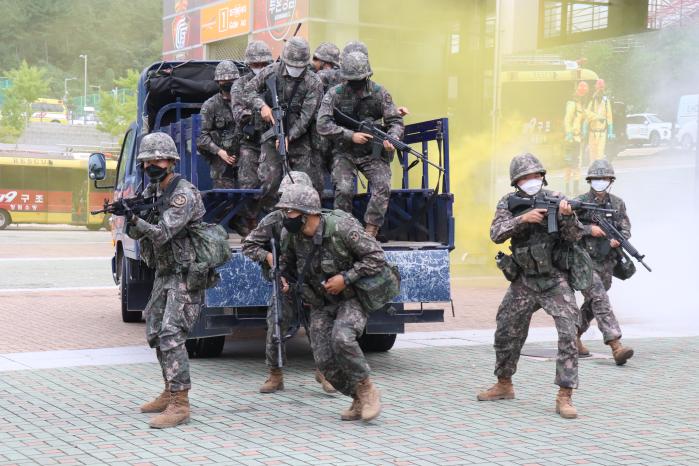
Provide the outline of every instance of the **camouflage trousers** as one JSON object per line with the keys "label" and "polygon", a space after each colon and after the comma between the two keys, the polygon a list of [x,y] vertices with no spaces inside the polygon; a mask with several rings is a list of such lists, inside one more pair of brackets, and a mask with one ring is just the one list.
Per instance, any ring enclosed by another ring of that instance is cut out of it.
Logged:
{"label": "camouflage trousers", "polygon": [[334,208],[343,210],[351,214],[353,210],[353,201],[355,193],[355,179],[357,170],[363,174],[368,181],[371,194],[364,218],[365,223],[380,226],[384,223],[384,219],[388,206],[391,187],[391,170],[389,162],[380,157],[371,154],[365,155],[358,155],[346,152],[335,152],[334,157],[332,175],[332,179],[335,186],[335,199]]}
{"label": "camouflage trousers", "polygon": [[[275,323],[274,321],[273,308],[270,304],[267,313],[266,353],[266,362],[267,366],[277,368],[278,367],[277,344],[273,341]],[[282,304],[281,335],[283,336],[287,334],[291,326],[296,323],[295,319],[296,315],[294,311],[292,300],[292,293],[282,294]],[[286,345],[282,342],[282,352],[283,364],[286,365]]]}
{"label": "camouflage trousers", "polygon": [[[278,200],[278,190],[284,171],[283,163],[281,157],[275,147],[275,140],[273,139],[262,144],[261,149],[261,155],[258,170],[258,175],[263,192],[260,201],[261,208],[267,211],[271,211]],[[322,172],[314,152],[306,144],[305,147],[289,147],[294,150],[288,154],[289,169],[293,171],[301,171],[307,173],[311,179],[315,189],[322,193]]]}
{"label": "camouflage trousers", "polygon": [[[242,144],[239,153],[238,164],[238,175],[239,185],[241,189],[256,189],[260,187],[261,183],[259,175],[260,159],[261,154],[260,147],[247,144]],[[242,216],[251,219],[256,219],[260,210],[259,200],[247,199],[248,206],[243,211]]]}
{"label": "camouflage trousers", "polygon": [[527,339],[532,314],[542,308],[553,317],[558,334],[558,356],[557,354],[555,384],[568,388],[578,388],[578,355],[576,339],[579,322],[579,311],[577,307],[574,294],[565,277],[561,275],[556,286],[543,292],[535,291],[523,284],[521,278],[516,279],[509,287],[498,310],[496,319],[497,325],[494,344],[496,355],[495,376],[500,377],[512,377],[516,370],[522,347]]}
{"label": "camouflage trousers", "polygon": [[585,299],[581,309],[581,326],[579,332],[580,336],[589,329],[592,319],[596,319],[599,330],[602,332],[605,343],[621,338],[622,335],[620,327],[612,308],[607,291],[610,289],[613,275],[612,272],[617,260],[606,260],[602,261],[595,261],[594,265],[592,285],[588,289],[581,291]]}
{"label": "camouflage trousers", "polygon": [[146,331],[146,338],[151,348],[155,348],[157,357],[160,364],[164,381],[169,385],[171,391],[180,391],[189,389],[191,385],[189,370],[189,362],[185,344],[187,336],[199,317],[201,302],[203,295],[202,291],[193,292],[187,291],[184,276],[178,275],[174,276],[156,277],[151,295],[145,309]]}
{"label": "camouflage trousers", "polygon": [[368,377],[370,373],[370,368],[357,340],[363,333],[367,322],[367,314],[355,297],[338,303],[312,308],[310,314],[310,330],[311,344],[316,366],[331,384],[339,391],[348,396],[355,394],[357,383]]}
{"label": "camouflage trousers", "polygon": [[217,156],[212,159],[210,166],[210,175],[212,179],[214,189],[233,189],[237,188],[237,183],[235,174],[233,169],[224,162],[220,157]]}

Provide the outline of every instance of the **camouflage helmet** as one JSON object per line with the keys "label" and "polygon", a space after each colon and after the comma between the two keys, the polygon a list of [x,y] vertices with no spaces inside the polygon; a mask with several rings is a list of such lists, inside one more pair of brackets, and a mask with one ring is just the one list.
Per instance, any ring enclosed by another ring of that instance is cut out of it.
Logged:
{"label": "camouflage helmet", "polygon": [[139,151],[137,159],[138,162],[142,162],[155,160],[168,159],[179,161],[180,159],[174,140],[168,134],[161,132],[156,132],[145,135],[140,142]]}
{"label": "camouflage helmet", "polygon": [[247,65],[254,63],[271,63],[273,60],[272,52],[268,45],[264,42],[260,40],[252,40],[247,46],[245,52],[244,60]]}
{"label": "camouflage helmet", "polygon": [[368,50],[367,45],[360,41],[350,41],[344,46],[342,53],[343,58],[353,52],[360,52],[368,57]]}
{"label": "camouflage helmet", "polygon": [[307,214],[321,214],[321,205],[319,196],[315,189],[309,186],[298,184],[290,187],[283,191],[280,200],[275,207],[279,208],[295,210]]}
{"label": "camouflage helmet", "polygon": [[327,42],[321,42],[316,49],[313,54],[313,58],[338,66],[340,61],[340,51],[338,47],[334,44]]}
{"label": "camouflage helmet", "polygon": [[304,172],[296,171],[292,171],[283,177],[278,190],[281,194],[282,193],[289,188],[293,186],[300,185],[312,187],[312,182],[308,174]]}
{"label": "camouflage helmet", "polygon": [[616,179],[614,170],[610,162],[606,160],[602,159],[600,160],[596,160],[592,163],[588,169],[586,180],[597,178],[609,178]]}
{"label": "camouflage helmet", "polygon": [[352,52],[343,58],[340,70],[340,75],[342,79],[350,81],[351,80],[361,80],[367,78],[373,74],[370,68],[368,58],[366,55],[360,52]]}
{"label": "camouflage helmet", "polygon": [[227,60],[222,60],[216,67],[214,77],[214,81],[232,81],[239,78],[239,72],[237,67],[233,61]]}
{"label": "camouflage helmet", "polygon": [[515,186],[517,181],[523,177],[531,174],[538,173],[542,175],[546,175],[546,170],[538,159],[532,153],[525,153],[515,156],[512,160],[510,166],[510,175],[511,185]]}
{"label": "camouflage helmet", "polygon": [[282,59],[284,63],[292,67],[301,68],[308,65],[310,58],[310,48],[306,40],[300,37],[293,37],[286,42],[286,43],[282,53]]}

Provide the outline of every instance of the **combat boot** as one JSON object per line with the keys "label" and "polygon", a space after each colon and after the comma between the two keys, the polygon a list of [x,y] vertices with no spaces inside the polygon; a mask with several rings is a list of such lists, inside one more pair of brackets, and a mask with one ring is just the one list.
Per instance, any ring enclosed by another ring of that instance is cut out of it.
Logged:
{"label": "combat boot", "polygon": [[140,413],[159,413],[165,410],[169,403],[170,397],[170,392],[167,383],[162,393],[157,397],[151,401],[144,404],[140,407]]}
{"label": "combat boot", "polygon": [[378,233],[379,227],[379,226],[372,224],[367,223],[365,227],[365,232],[370,235],[374,237],[376,237]]}
{"label": "combat boot", "polygon": [[581,340],[581,336],[579,335],[578,334],[576,342],[579,356],[587,356],[591,355],[589,349],[585,346]]}
{"label": "combat boot", "polygon": [[315,380],[319,383],[321,384],[323,391],[329,394],[334,393],[338,392],[337,391],[332,385],[324,376],[320,371],[319,369],[316,369],[315,374]]}
{"label": "combat boot", "polygon": [[374,386],[369,377],[366,378],[358,383],[356,389],[356,395],[360,404],[361,414],[361,419],[364,421],[370,421],[378,417],[381,411],[380,394],[379,390]]}
{"label": "combat boot", "polygon": [[356,394],[352,396],[353,400],[351,405],[349,409],[343,410],[341,414],[341,420],[346,421],[351,421],[360,420],[362,417],[362,406],[361,402]]}
{"label": "combat boot", "polygon": [[259,389],[260,393],[273,393],[279,390],[283,390],[284,388],[282,368],[270,368],[270,374],[268,378],[264,384]]}
{"label": "combat boot", "polygon": [[560,414],[561,417],[567,419],[573,419],[577,417],[577,412],[576,408],[572,404],[572,388],[567,388],[561,387],[557,395],[556,400],[556,413]]}
{"label": "combat boot", "polygon": [[617,365],[624,365],[633,355],[635,351],[631,348],[622,346],[620,339],[620,338],[610,341],[608,344],[612,350],[612,354]]}
{"label": "combat boot", "polygon": [[168,406],[162,413],[155,417],[150,422],[150,427],[160,429],[174,427],[178,425],[188,423],[190,419],[190,407],[188,397],[188,390],[181,390],[183,391],[170,392],[170,400]]}
{"label": "combat boot", "polygon": [[515,395],[511,377],[498,377],[498,382],[489,389],[481,392],[477,396],[478,401],[490,401],[514,399]]}

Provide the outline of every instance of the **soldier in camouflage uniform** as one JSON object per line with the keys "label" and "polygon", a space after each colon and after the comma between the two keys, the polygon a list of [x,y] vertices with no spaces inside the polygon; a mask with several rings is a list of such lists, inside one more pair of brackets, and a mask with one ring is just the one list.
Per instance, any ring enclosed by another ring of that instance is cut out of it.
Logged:
{"label": "soldier in camouflage uniform", "polygon": [[234,83],[239,77],[238,69],[232,61],[224,60],[217,65],[214,78],[220,89],[219,93],[209,98],[201,107],[201,133],[197,140],[197,148],[210,164],[210,171],[214,188],[231,189],[236,187],[234,168],[238,157],[240,138],[231,109],[231,90]]}
{"label": "soldier in camouflage uniform", "polygon": [[[273,258],[271,250],[271,239],[275,240],[278,250],[278,255],[281,247],[281,235],[285,214],[280,210],[275,210],[262,219],[255,229],[245,238],[242,247],[242,252],[245,256],[259,264],[265,272],[269,272],[273,264]],[[278,367],[277,354],[277,345],[273,342],[274,325],[272,305],[269,306],[267,314],[266,363],[269,368],[270,373],[269,377],[260,389],[260,393],[273,393],[284,388],[282,368]],[[296,314],[290,294],[284,294],[282,305],[283,314],[281,325],[281,335],[286,335],[290,326],[295,322]],[[292,171],[282,179],[279,189],[280,193],[296,185],[302,185],[312,188],[312,183],[308,175],[302,172]],[[332,393],[336,391],[317,368],[315,376],[325,392]],[[286,364],[286,345],[282,344],[283,363]]]}
{"label": "soldier in camouflage uniform", "polygon": [[[261,134],[268,128],[268,124],[264,122],[259,112],[247,107],[243,101],[243,90],[248,83],[266,67],[273,62],[272,54],[268,45],[262,41],[256,40],[250,42],[246,48],[244,60],[250,71],[244,74],[234,83],[231,102],[233,117],[241,132],[240,152],[238,162],[238,181],[241,189],[258,189],[262,184],[259,174],[261,150]],[[247,218],[247,224],[250,229],[255,227],[260,207],[258,200],[250,203],[244,214]]]}
{"label": "soldier in camouflage uniform", "polygon": [[191,386],[188,357],[185,347],[187,336],[198,318],[203,297],[203,288],[192,289],[187,282],[187,269],[196,261],[196,254],[185,228],[194,223],[200,222],[205,213],[201,195],[195,186],[174,174],[174,168],[179,156],[174,142],[170,136],[164,133],[151,133],[142,138],[138,158],[150,180],[143,194],[146,198],[155,196],[160,198],[157,216],[147,221],[136,216],[127,207],[126,214],[129,225],[127,232],[130,237],[139,240],[142,258],[148,266],[155,269],[155,278],[151,295],[145,309],[146,334],[149,345],[155,349],[166,388],[157,398],[141,407],[141,413],[161,413],[150,421],[150,426],[156,428],[172,427],[189,421],[190,414],[188,392]]}
{"label": "soldier in camouflage uniform", "polygon": [[[321,193],[323,183],[318,161],[314,159],[311,147],[309,128],[318,108],[323,93],[322,84],[316,74],[309,70],[310,49],[307,42],[303,38],[293,37],[285,44],[281,61],[268,66],[246,84],[243,90],[243,103],[254,113],[258,113],[264,121],[271,124],[274,120],[272,113],[270,96],[267,90],[266,79],[275,74],[277,79],[277,88],[280,104],[285,110],[285,120],[284,125],[287,141],[288,160],[290,169],[307,173],[313,182],[314,187]],[[284,168],[282,159],[277,150],[278,142],[270,129],[263,136],[258,173],[263,191],[261,202],[263,210],[271,210],[278,199],[277,192]]]}
{"label": "soldier in camouflage uniform", "polygon": [[324,93],[331,87],[342,82],[339,66],[340,62],[340,50],[335,44],[324,42],[318,46],[314,52],[312,62],[314,69],[323,83]]}
{"label": "soldier in camouflage uniform", "polygon": [[[356,339],[364,333],[368,314],[357,298],[353,284],[363,277],[377,275],[386,265],[383,250],[375,239],[364,232],[359,222],[349,214],[341,211],[321,211],[319,196],[313,189],[300,186],[284,191],[278,206],[285,213],[280,264],[283,276],[297,276],[296,289],[300,292],[304,303],[310,307],[310,337],[316,365],[334,387],[342,393],[353,398],[352,406],[340,415],[343,420],[371,420],[378,416],[381,408],[379,391],[370,380],[370,368]],[[284,292],[289,292],[289,285],[283,277],[282,282]]]}
{"label": "soldier in camouflage uniform", "polygon": [[[581,308],[582,325],[579,331],[579,337],[589,328],[591,320],[595,319],[604,339],[605,344],[609,345],[616,363],[622,366],[634,353],[633,349],[621,344],[621,330],[611,306],[607,292],[611,286],[614,267],[619,259],[619,241],[606,239],[604,232],[595,222],[591,212],[585,211],[578,215],[585,228],[583,242],[593,261],[594,268],[592,285],[587,289],[582,291],[585,300]],[[577,197],[580,201],[598,204],[603,207],[616,210],[616,213],[606,214],[608,219],[628,240],[631,236],[631,226],[624,201],[617,196],[610,194],[609,190],[616,177],[612,166],[607,160],[596,160],[590,165],[586,179],[591,186],[590,192]],[[581,355],[586,355],[590,353],[578,338],[578,348]]]}
{"label": "soldier in camouflage uniform", "polygon": [[335,121],[334,112],[335,107],[359,121],[367,120],[378,121],[382,120],[388,134],[398,139],[402,137],[404,129],[403,120],[386,88],[368,79],[372,75],[367,56],[359,52],[351,52],[343,58],[341,66],[342,77],[348,82],[332,87],[324,97],[318,114],[317,130],[320,135],[331,138],[334,147],[332,176],[335,187],[335,208],[351,213],[355,188],[354,179],[356,169],[364,174],[370,184],[371,195],[364,218],[367,232],[375,237],[383,223],[390,196],[391,171],[390,165],[393,155],[394,148],[387,140],[382,144],[372,142],[369,133],[356,132],[341,126]]}
{"label": "soldier in camouflage uniform", "polygon": [[[578,415],[572,404],[572,390],[578,386],[578,357],[576,338],[579,321],[579,314],[573,290],[569,284],[568,273],[558,268],[554,259],[559,240],[573,242],[582,238],[583,228],[565,198],[560,202],[559,211],[560,233],[549,234],[545,220],[546,209],[532,209],[516,218],[508,208],[508,199],[515,194],[521,196],[533,196],[541,192],[546,171],[537,158],[529,153],[513,157],[510,167],[510,180],[516,191],[506,195],[498,202],[496,212],[490,228],[491,239],[498,244],[511,240],[512,259],[518,268],[518,275],[513,280],[498,310],[494,346],[496,353],[495,374],[499,381],[488,390],[478,394],[478,401],[514,399],[512,377],[515,372],[521,349],[526,339],[532,314],[542,307],[553,318],[558,332],[558,351],[555,384],[560,386],[556,401],[556,410],[563,418],[574,418]],[[558,195],[547,190],[542,191],[547,194]]]}

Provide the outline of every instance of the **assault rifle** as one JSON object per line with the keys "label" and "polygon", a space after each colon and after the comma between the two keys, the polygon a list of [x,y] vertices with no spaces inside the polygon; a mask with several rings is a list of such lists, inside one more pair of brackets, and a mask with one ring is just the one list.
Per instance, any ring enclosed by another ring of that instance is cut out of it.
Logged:
{"label": "assault rifle", "polygon": [[390,135],[378,128],[375,122],[370,120],[360,121],[356,120],[334,106],[333,112],[334,118],[337,124],[357,132],[363,132],[371,135],[373,139],[372,143],[378,143],[383,144],[384,141],[388,141],[401,153],[409,153],[424,163],[428,164],[444,173],[444,168],[430,161],[419,152],[415,150],[400,140]]}
{"label": "assault rifle", "polygon": [[273,260],[271,273],[272,277],[272,313],[274,325],[272,340],[277,347],[277,364],[279,368],[283,368],[283,351],[282,346],[285,338],[282,336],[281,327],[282,317],[283,313],[282,308],[280,284],[281,282],[281,273],[279,269],[275,238],[270,238]]}
{"label": "assault rifle", "polygon": [[291,171],[289,166],[286,141],[285,116],[285,111],[280,104],[277,87],[277,77],[274,72],[266,81],[266,86],[270,93],[271,97],[271,108],[274,121],[273,125],[262,137],[263,141],[267,140],[273,134],[278,144],[278,151],[282,159],[284,173],[286,174]]}
{"label": "assault rifle", "polygon": [[144,198],[140,195],[132,198],[123,198],[113,202],[109,203],[107,199],[104,200],[103,209],[91,211],[91,215],[96,215],[102,213],[108,213],[114,215],[121,216],[125,215],[126,207],[133,211],[135,215],[154,209],[160,205],[160,201],[153,198]]}
{"label": "assault rifle", "polygon": [[607,238],[611,240],[615,240],[620,243],[620,247],[624,249],[628,254],[634,258],[650,272],[652,272],[651,268],[646,264],[644,262],[645,255],[642,255],[621,233],[612,223],[601,215],[596,214],[592,217],[594,222],[598,224],[600,228],[604,231]]}
{"label": "assault rifle", "polygon": [[[533,197],[520,197],[516,195],[509,197],[508,202],[508,208],[516,217],[532,209],[546,209],[548,233],[554,233],[558,232],[558,211],[560,202],[564,198],[543,194],[539,194]],[[588,203],[575,200],[567,200],[574,210],[586,210],[596,212],[615,213],[616,210],[598,207],[600,205],[593,203]]]}

